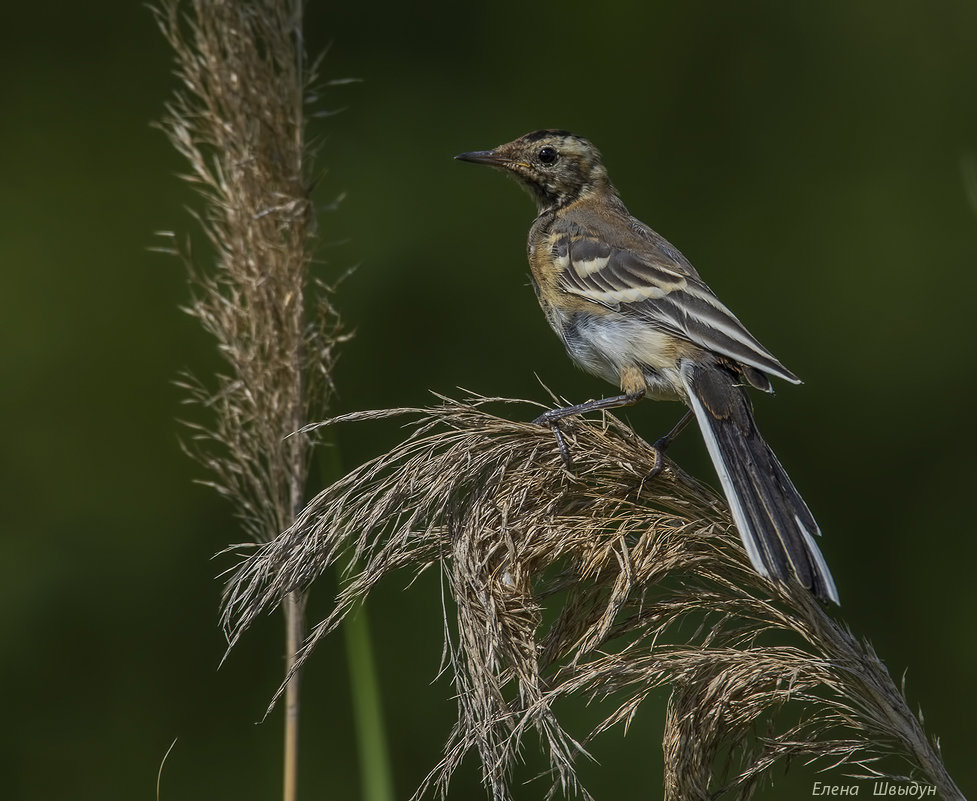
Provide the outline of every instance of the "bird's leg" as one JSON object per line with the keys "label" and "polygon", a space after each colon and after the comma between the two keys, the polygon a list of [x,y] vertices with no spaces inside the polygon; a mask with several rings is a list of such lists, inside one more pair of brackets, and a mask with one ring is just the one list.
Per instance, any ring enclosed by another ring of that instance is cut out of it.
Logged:
{"label": "bird's leg", "polygon": [[536,424],[550,425],[554,422],[566,417],[587,413],[593,411],[605,410],[635,404],[645,395],[644,389],[612,397],[588,401],[584,403],[566,407],[562,407],[549,410],[541,415],[532,422]]}
{"label": "bird's leg", "polygon": [[565,466],[568,471],[572,470],[572,461],[571,456],[558,420],[554,420],[550,424],[552,432],[555,436],[560,454]]}
{"label": "bird's leg", "polygon": [[667,434],[661,437],[653,443],[653,447],[657,450],[664,452],[677,437],[688,425],[694,418],[694,414],[691,410],[687,410],[683,416]]}
{"label": "bird's leg", "polygon": [[562,458],[568,470],[572,465],[569,451],[562,432],[559,426],[559,421],[566,417],[587,413],[593,411],[606,410],[636,404],[644,395],[646,390],[642,389],[632,392],[607,398],[593,400],[580,404],[548,410],[533,421],[535,424],[548,425],[554,433]]}
{"label": "bird's leg", "polygon": [[664,466],[664,455],[666,450],[677,437],[687,426],[695,416],[691,410],[687,410],[681,418],[668,433],[661,437],[652,444],[655,451],[655,465],[644,480],[648,481],[653,479],[660,473]]}

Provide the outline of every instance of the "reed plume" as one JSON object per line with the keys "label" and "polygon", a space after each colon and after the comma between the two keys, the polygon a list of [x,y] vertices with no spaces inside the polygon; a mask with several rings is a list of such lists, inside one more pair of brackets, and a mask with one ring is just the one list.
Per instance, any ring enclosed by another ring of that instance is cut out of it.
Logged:
{"label": "reed plume", "polygon": [[[793,758],[852,775],[928,782],[946,799],[964,798],[942,764],[939,750],[873,650],[799,588],[771,583],[753,571],[721,498],[667,460],[655,478],[646,480],[661,456],[617,417],[567,421],[565,431],[573,457],[573,472],[566,470],[549,429],[493,415],[487,407],[521,402],[472,396],[424,408],[363,412],[332,419],[328,425],[404,416],[411,421],[408,438],[320,492],[281,536],[242,559],[225,592],[224,621],[231,645],[262,615],[339,563],[346,571],[331,613],[315,624],[297,658],[298,666],[379,581],[396,571],[442,570],[457,619],[445,622],[446,651],[457,691],[458,717],[439,762],[416,794],[433,789],[446,798],[451,774],[472,749],[480,756],[485,787],[497,801],[510,800],[513,768],[531,733],[549,759],[552,793],[588,796],[575,767],[596,736],[616,725],[627,727],[650,691],[670,687],[664,743],[666,799],[746,798],[773,766]],[[556,714],[559,700],[572,696],[609,701],[611,712],[590,733],[570,733]],[[537,413],[517,406],[517,417],[530,420]]]}
{"label": "reed plume", "polygon": [[[188,376],[182,383],[190,400],[207,410],[209,421],[193,425],[189,449],[207,470],[209,485],[229,500],[247,536],[256,543],[268,542],[290,527],[303,504],[311,453],[308,434],[291,435],[313,416],[324,414],[332,391],[331,376],[345,330],[324,286],[313,281],[310,273],[315,243],[316,217],[311,199],[313,151],[306,139],[306,101],[318,78],[305,61],[301,0],[191,0],[163,0],[154,14],[175,55],[175,72],[181,86],[167,106],[161,126],[189,167],[183,178],[203,196],[203,211],[196,215],[212,252],[213,268],[200,269],[186,246],[172,248],[183,257],[191,274],[192,298],[187,310],[214,339],[225,369],[210,382]],[[290,662],[286,717],[284,799],[294,799],[297,765],[298,711],[298,672]],[[297,588],[280,599],[286,614],[287,654],[294,654],[304,635],[304,590]]]}

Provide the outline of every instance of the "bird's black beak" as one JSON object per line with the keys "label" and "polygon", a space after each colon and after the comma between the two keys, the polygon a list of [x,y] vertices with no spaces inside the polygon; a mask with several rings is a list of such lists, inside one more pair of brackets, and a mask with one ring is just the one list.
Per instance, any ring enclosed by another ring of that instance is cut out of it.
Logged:
{"label": "bird's black beak", "polygon": [[455,159],[468,162],[498,167],[506,167],[511,163],[509,159],[501,155],[495,150],[477,151],[463,153],[454,157]]}

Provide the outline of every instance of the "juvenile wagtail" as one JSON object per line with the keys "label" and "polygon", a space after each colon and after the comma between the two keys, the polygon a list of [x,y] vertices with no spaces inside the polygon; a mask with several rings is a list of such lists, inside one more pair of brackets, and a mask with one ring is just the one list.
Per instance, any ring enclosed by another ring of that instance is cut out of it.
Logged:
{"label": "juvenile wagtail", "polygon": [[463,153],[455,158],[498,168],[516,179],[535,199],[539,212],[529,231],[528,254],[534,287],[545,316],[576,365],[622,388],[620,395],[547,412],[537,421],[557,428],[560,418],[590,411],[630,405],[645,397],[684,401],[697,421],[750,560],[760,575],[784,582],[795,580],[821,599],[839,602],[835,584],[813,536],[821,534],[811,512],[770,447],[758,433],[744,385],[772,393],[771,376],[796,384],[800,380],[757,341],[707,286],[687,259],[662,237],[630,214],[610,181],[598,150],[587,140],[563,130],[539,130],[491,150]]}

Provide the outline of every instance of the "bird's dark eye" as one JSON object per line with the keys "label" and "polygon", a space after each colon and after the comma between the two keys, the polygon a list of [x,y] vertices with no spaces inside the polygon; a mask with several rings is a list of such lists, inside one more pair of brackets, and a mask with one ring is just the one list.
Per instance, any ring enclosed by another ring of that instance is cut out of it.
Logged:
{"label": "bird's dark eye", "polygon": [[547,146],[540,149],[538,153],[538,158],[541,163],[545,165],[553,165],[557,160],[559,155],[555,148]]}

